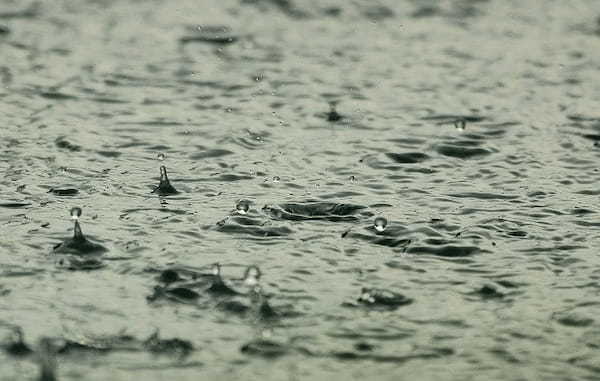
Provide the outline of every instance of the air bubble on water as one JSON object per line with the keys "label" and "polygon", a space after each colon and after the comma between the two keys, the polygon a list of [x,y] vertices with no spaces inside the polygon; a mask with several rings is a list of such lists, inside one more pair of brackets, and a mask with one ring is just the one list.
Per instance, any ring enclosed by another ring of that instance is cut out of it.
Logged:
{"label": "air bubble on water", "polygon": [[236,212],[239,214],[244,215],[248,213],[250,207],[250,203],[249,202],[245,200],[240,200],[236,205]]}
{"label": "air bubble on water", "polygon": [[377,232],[382,232],[386,229],[388,222],[384,217],[377,217],[374,221],[374,227]]}
{"label": "air bubble on water", "polygon": [[163,161],[165,160],[166,156],[164,153],[159,153],[157,156],[158,160],[162,162]]}
{"label": "air bubble on water", "polygon": [[70,212],[71,218],[74,220],[78,220],[79,218],[82,214],[82,209],[78,207],[75,207],[70,210]]}

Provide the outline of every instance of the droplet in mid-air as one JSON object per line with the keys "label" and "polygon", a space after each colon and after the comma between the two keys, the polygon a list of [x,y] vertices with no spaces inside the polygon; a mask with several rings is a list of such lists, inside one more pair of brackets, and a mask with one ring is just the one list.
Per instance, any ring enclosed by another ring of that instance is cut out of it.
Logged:
{"label": "droplet in mid-air", "polygon": [[168,195],[175,194],[179,193],[171,184],[168,178],[167,171],[165,166],[160,166],[160,180],[159,184],[151,193],[157,193],[160,195]]}
{"label": "droplet in mid-air", "polygon": [[236,212],[241,215],[244,215],[248,213],[250,206],[250,202],[246,200],[240,200],[236,205]]}
{"label": "droplet in mid-air", "polygon": [[82,214],[82,209],[79,207],[75,207],[70,210],[71,217],[74,221],[74,230],[73,237],[67,239],[54,247],[54,252],[57,253],[81,255],[99,254],[108,250],[105,247],[99,244],[92,242],[85,237],[80,226],[79,219]]}
{"label": "droplet in mid-air", "polygon": [[71,218],[74,220],[78,220],[80,216],[81,218],[82,213],[82,209],[78,207],[73,207],[70,211]]}
{"label": "droplet in mid-air", "polygon": [[374,228],[377,232],[381,232],[385,231],[386,228],[388,223],[386,219],[383,217],[376,217],[374,221]]}

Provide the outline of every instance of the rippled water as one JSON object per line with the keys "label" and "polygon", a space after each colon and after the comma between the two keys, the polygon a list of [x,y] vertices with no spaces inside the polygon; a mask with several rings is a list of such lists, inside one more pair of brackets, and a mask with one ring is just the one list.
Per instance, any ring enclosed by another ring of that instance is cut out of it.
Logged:
{"label": "rippled water", "polygon": [[[4,176],[0,183],[0,380],[39,379],[42,369],[62,380],[148,380],[245,379],[511,379],[597,379],[600,375],[600,282],[599,160],[600,156],[600,3],[593,1],[448,0],[444,1],[320,1],[312,0],[144,1],[108,0],[26,2],[0,1],[0,164]],[[87,246],[82,250],[68,212],[81,206],[80,222]],[[158,186],[160,165],[165,165],[174,191]],[[384,217],[388,223],[375,227],[375,217]]]}

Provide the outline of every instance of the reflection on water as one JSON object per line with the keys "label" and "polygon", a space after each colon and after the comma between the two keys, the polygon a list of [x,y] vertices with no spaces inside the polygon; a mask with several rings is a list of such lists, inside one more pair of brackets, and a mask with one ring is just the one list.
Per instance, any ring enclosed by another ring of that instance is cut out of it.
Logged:
{"label": "reflection on water", "polygon": [[[30,1],[0,1],[0,155],[3,173],[0,183],[0,379],[91,380],[231,379],[360,378],[397,379],[400,374],[419,379],[597,379],[600,372],[596,358],[600,335],[598,289],[600,117],[597,73],[600,6],[591,0],[572,3],[498,0],[330,2],[287,0],[234,0],[200,5],[192,1]],[[63,222],[70,209],[73,226]]]}

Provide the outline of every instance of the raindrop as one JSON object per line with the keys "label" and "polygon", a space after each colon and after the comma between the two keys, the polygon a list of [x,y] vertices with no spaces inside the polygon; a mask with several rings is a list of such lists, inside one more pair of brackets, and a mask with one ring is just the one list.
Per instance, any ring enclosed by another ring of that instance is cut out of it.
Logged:
{"label": "raindrop", "polygon": [[327,114],[327,121],[331,122],[335,122],[340,121],[343,117],[336,111],[336,107],[335,103],[330,103],[330,110]]}
{"label": "raindrop", "polygon": [[253,287],[258,286],[259,282],[259,280],[262,274],[260,270],[257,266],[252,265],[248,267],[245,271],[244,277],[244,281],[245,285],[249,287]]}
{"label": "raindrop", "polygon": [[388,222],[384,217],[377,217],[374,221],[374,227],[377,232],[382,232],[386,229]]}
{"label": "raindrop", "polygon": [[461,120],[457,120],[454,122],[454,126],[457,130],[461,131],[464,131],[466,128],[466,123],[465,119],[459,119]]}
{"label": "raindrop", "polygon": [[82,209],[78,207],[75,207],[70,210],[70,211],[71,218],[74,220],[78,220],[80,216],[81,218],[82,213]]}
{"label": "raindrop", "polygon": [[165,160],[166,156],[164,153],[159,153],[157,157],[160,162],[161,160],[161,162]]}
{"label": "raindrop", "polygon": [[211,271],[212,275],[216,277],[220,277],[221,271],[221,267],[219,263],[214,263],[212,266]]}
{"label": "raindrop", "polygon": [[244,215],[248,213],[250,206],[250,202],[246,200],[240,200],[236,205],[236,212],[239,214]]}
{"label": "raindrop", "polygon": [[105,252],[107,249],[101,245],[87,240],[82,231],[79,220],[82,214],[82,209],[78,207],[74,207],[70,211],[71,218],[74,220],[73,237],[66,240],[54,247],[54,252],[69,254],[83,255],[88,254]]}
{"label": "raindrop", "polygon": [[157,193],[160,195],[167,195],[180,193],[170,184],[170,182],[168,178],[167,171],[165,166],[160,166],[160,180],[159,184],[151,193]]}
{"label": "raindrop", "polygon": [[238,293],[232,289],[227,285],[226,285],[221,276],[221,267],[219,263],[215,263],[212,267],[212,273],[213,277],[211,286],[205,291],[213,294],[222,295],[237,295]]}

